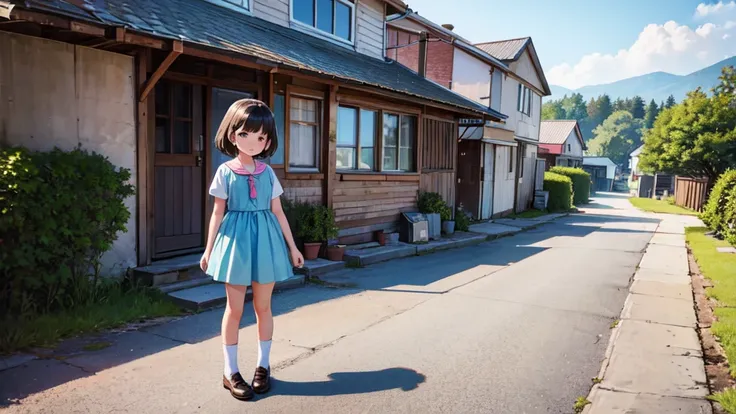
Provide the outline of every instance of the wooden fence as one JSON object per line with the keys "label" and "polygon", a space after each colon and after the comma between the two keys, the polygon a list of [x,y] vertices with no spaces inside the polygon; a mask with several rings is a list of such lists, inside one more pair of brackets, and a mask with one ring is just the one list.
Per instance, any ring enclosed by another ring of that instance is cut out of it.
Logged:
{"label": "wooden fence", "polygon": [[698,178],[678,177],[675,180],[675,204],[679,206],[691,209],[699,212],[702,211],[704,205],[707,199],[707,179]]}

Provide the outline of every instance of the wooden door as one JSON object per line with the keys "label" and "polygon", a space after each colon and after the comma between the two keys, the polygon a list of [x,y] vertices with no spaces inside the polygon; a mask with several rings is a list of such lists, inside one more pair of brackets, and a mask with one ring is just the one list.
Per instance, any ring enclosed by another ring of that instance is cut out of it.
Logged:
{"label": "wooden door", "polygon": [[200,251],[204,245],[203,213],[204,197],[204,180],[202,87],[162,79],[156,86],[155,93],[154,222],[154,258],[167,257]]}
{"label": "wooden door", "polygon": [[464,210],[470,213],[476,220],[479,216],[480,210],[481,170],[481,142],[477,140],[462,140],[458,145],[457,185],[456,206],[462,205]]}

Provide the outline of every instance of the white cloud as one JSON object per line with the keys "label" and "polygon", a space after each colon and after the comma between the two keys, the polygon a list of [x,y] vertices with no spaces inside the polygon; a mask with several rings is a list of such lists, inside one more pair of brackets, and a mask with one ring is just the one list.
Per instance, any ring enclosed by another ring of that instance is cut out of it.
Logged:
{"label": "white cloud", "polygon": [[672,21],[661,24],[648,24],[640,33],[636,41],[627,49],[622,49],[614,53],[595,53],[584,56],[575,64],[564,63],[553,67],[545,73],[550,83],[574,89],[582,86],[612,82],[634,76],[660,71],[678,74],[687,74],[713,64],[727,57],[736,55],[736,41],[723,41],[736,36],[736,0],[729,3],[720,2],[712,5],[699,4],[696,14],[704,16],[711,16],[708,21],[695,28]]}
{"label": "white cloud", "polygon": [[695,15],[699,17],[703,17],[719,13],[725,12],[732,11],[736,9],[736,1],[732,0],[733,1],[725,3],[722,1],[717,2],[719,3],[713,4],[709,4],[701,3],[697,6]]}

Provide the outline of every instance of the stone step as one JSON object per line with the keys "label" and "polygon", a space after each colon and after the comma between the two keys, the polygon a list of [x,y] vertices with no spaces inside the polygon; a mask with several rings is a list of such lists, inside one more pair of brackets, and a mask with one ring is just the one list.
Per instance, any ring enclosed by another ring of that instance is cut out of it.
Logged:
{"label": "stone step", "polygon": [[174,283],[179,281],[196,279],[204,276],[204,274],[199,267],[201,253],[193,254],[154,262],[151,265],[138,267],[133,270],[134,279],[138,282],[146,286],[159,286]]}
{"label": "stone step", "polygon": [[394,245],[387,245],[368,249],[348,250],[345,252],[344,259],[347,263],[363,266],[371,264],[395,259],[405,257],[417,255],[417,246],[403,243],[399,243]]}
{"label": "stone step", "polygon": [[[227,302],[224,283],[210,283],[208,284],[171,292],[167,294],[174,302],[183,307],[194,310],[201,310],[221,306]],[[296,275],[285,281],[276,283],[274,290],[276,292],[300,287],[305,284],[305,275]],[[252,292],[249,287],[246,294],[246,301],[252,300]]]}
{"label": "stone step", "polygon": [[168,293],[177,291],[196,287],[209,284],[214,283],[210,277],[199,277],[194,279],[188,280],[183,280],[172,283],[165,284],[158,286],[158,290],[164,293]]}
{"label": "stone step", "polygon": [[305,260],[304,268],[298,269],[294,269],[295,273],[302,274],[308,277],[314,277],[326,274],[326,273],[339,270],[344,268],[346,264],[343,260],[339,262],[319,258],[314,260]]}

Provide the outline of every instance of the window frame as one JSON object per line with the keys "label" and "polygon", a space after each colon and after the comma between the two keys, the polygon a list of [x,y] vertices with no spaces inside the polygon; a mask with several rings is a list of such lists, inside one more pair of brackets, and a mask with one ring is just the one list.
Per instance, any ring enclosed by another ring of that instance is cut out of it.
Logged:
{"label": "window frame", "polygon": [[311,0],[313,5],[314,15],[314,21],[313,26],[295,19],[294,14],[294,2],[297,0],[289,0],[289,20],[292,28],[298,29],[312,35],[324,38],[330,41],[337,42],[342,45],[355,46],[357,34],[356,31],[356,14],[357,10],[356,3],[350,0],[333,0],[333,32],[335,32],[336,26],[336,11],[335,2],[339,2],[348,6],[351,10],[351,18],[349,23],[350,27],[350,39],[345,39],[335,34],[324,31],[317,27],[317,0]]}
{"label": "window frame", "polygon": [[[165,120],[168,125],[168,152],[160,152],[156,150],[157,138],[154,132],[154,154],[157,156],[171,156],[175,157],[190,156],[195,153],[194,132],[194,110],[194,85],[187,83],[164,79],[157,84],[158,88],[157,92],[161,93],[161,88],[166,88],[166,93],[168,101],[167,110],[167,114],[159,113],[157,108],[154,105],[154,130],[156,127],[156,121],[160,119]],[[175,152],[175,126],[176,122],[183,122],[189,124],[189,152]],[[176,114],[176,99],[175,90],[177,86],[184,87],[188,95],[188,103],[189,117],[180,116]]]}
{"label": "window frame", "polygon": [[[382,159],[378,156],[382,154],[382,150],[376,151],[379,141],[379,133],[382,128],[382,123],[378,118],[382,119],[382,111],[374,108],[362,107],[358,105],[346,104],[339,103],[337,112],[338,116],[337,126],[339,131],[339,113],[341,108],[354,110],[356,114],[355,133],[355,146],[344,145],[336,141],[336,150],[340,148],[352,148],[355,150],[354,163],[354,168],[336,167],[336,171],[340,173],[351,172],[363,173],[378,172],[379,170],[377,160]],[[361,116],[363,111],[371,112],[375,114],[375,119],[373,135],[373,165],[371,169],[360,168],[361,153],[363,148],[369,148],[361,146]]]}
{"label": "window frame", "polygon": [[[406,113],[400,111],[390,110],[381,110],[381,126],[380,135],[381,139],[380,146],[380,171],[391,173],[399,173],[410,174],[418,172],[418,145],[420,133],[420,116],[416,114]],[[384,151],[386,147],[384,143],[384,134],[383,130],[384,122],[384,117],[388,115],[398,116],[398,129],[396,149],[396,165],[397,169],[384,169]],[[402,119],[405,117],[411,117],[415,119],[415,135],[412,147],[411,148],[414,166],[413,170],[404,170],[400,168],[401,138],[401,131]]]}
{"label": "window frame", "polygon": [[517,111],[527,116],[531,116],[532,103],[532,99],[533,93],[532,89],[520,82],[517,89]]}
{"label": "window frame", "polygon": [[205,0],[205,1],[228,9],[234,11],[248,15],[252,15],[253,7],[253,0],[242,0],[242,4],[243,3],[247,4],[247,7],[243,6],[239,6],[227,0]]}
{"label": "window frame", "polygon": [[[323,142],[322,136],[324,129],[325,99],[324,92],[309,89],[291,85],[287,85],[286,91],[285,112],[285,130],[284,167],[286,172],[303,173],[321,173]],[[292,166],[290,158],[290,153],[292,141],[291,130],[292,123],[305,121],[292,121],[291,116],[291,102],[292,98],[302,99],[316,101],[318,107],[315,125],[316,127],[316,134],[315,139],[316,143],[315,150],[315,167],[306,167]]]}

